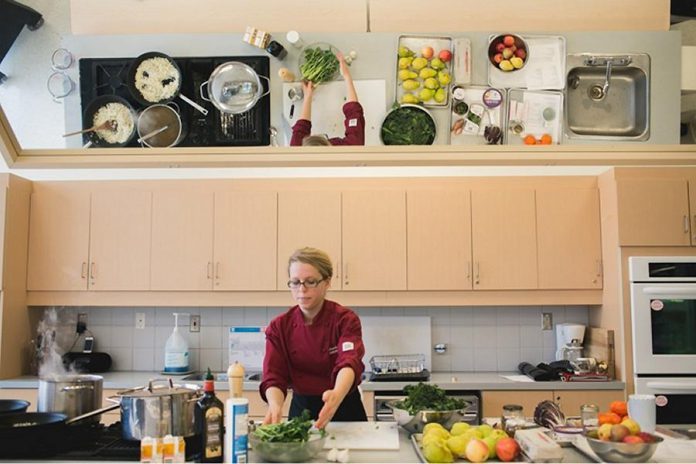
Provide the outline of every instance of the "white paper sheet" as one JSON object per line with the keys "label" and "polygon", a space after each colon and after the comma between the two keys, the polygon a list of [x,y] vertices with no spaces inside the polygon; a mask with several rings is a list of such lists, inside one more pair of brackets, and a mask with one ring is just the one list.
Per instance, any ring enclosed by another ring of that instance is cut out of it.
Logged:
{"label": "white paper sheet", "polygon": [[531,378],[525,375],[504,375],[503,378],[517,382],[533,382],[535,381]]}
{"label": "white paper sheet", "polygon": [[256,327],[244,326],[242,327],[229,327],[228,344],[229,362],[239,361],[244,367],[246,372],[261,372],[263,364],[263,360],[265,352],[265,327]]}

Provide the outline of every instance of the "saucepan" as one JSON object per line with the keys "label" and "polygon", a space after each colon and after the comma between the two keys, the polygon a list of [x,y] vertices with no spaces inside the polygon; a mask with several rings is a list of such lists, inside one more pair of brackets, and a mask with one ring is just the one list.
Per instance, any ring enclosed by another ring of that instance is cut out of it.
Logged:
{"label": "saucepan", "polygon": [[[202,99],[212,102],[215,107],[223,113],[236,114],[248,111],[254,107],[259,100],[270,93],[270,79],[264,76],[260,76],[252,67],[242,62],[231,61],[222,64],[215,68],[206,82],[202,83],[199,90]],[[268,90],[264,90],[261,79],[266,79]],[[206,97],[204,90],[208,93]]]}
{"label": "saucepan", "polygon": [[132,95],[140,104],[147,106],[157,103],[166,104],[179,97],[205,116],[209,111],[181,93],[181,89],[183,76],[181,70],[175,60],[162,52],[149,52],[139,56],[133,60],[128,71],[127,84]]}
{"label": "saucepan", "polygon": [[[38,400],[37,411],[41,412],[62,413],[66,415],[68,419],[77,417],[96,410],[101,406],[102,399],[103,377],[97,375],[79,374],[69,374],[42,378],[39,379]],[[93,422],[99,422],[99,415],[94,415],[89,419]]]}
{"label": "saucepan", "polygon": [[156,147],[163,148],[175,146],[183,139],[183,124],[179,112],[178,106],[173,102],[166,104],[157,104],[151,105],[140,112],[137,122],[138,141],[149,147]]}

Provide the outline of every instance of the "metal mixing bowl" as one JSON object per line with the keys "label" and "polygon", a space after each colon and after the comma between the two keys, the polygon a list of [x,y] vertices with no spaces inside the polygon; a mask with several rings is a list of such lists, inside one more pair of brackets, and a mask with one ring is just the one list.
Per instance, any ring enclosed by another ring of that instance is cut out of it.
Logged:
{"label": "metal mixing bowl", "polygon": [[325,437],[318,433],[312,433],[307,442],[267,442],[261,441],[253,432],[249,434],[249,439],[252,449],[260,459],[266,462],[308,462],[318,454],[324,447]]}
{"label": "metal mixing bowl", "polygon": [[654,441],[650,443],[629,443],[605,441],[586,436],[585,437],[590,447],[603,462],[620,463],[647,462],[655,452],[657,447],[664,439],[655,435],[650,435]]}
{"label": "metal mixing bowl", "polygon": [[419,411],[413,416],[406,410],[396,407],[397,400],[387,402],[387,405],[392,408],[394,418],[396,422],[410,433],[422,433],[425,426],[428,423],[434,422],[442,424],[445,428],[450,429],[454,423],[464,421],[465,413],[465,409],[468,405],[461,409],[454,410],[440,411],[425,410]]}

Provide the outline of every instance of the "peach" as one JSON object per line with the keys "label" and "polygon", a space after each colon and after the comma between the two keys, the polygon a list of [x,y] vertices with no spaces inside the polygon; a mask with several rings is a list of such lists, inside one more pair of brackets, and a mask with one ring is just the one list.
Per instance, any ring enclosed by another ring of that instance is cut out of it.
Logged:
{"label": "peach", "polygon": [[489,447],[483,440],[474,438],[469,441],[466,448],[466,458],[470,461],[476,463],[484,462],[488,459],[489,455]]}
{"label": "peach", "polygon": [[503,38],[503,43],[508,47],[514,45],[515,41],[514,37],[510,35],[508,35]]}

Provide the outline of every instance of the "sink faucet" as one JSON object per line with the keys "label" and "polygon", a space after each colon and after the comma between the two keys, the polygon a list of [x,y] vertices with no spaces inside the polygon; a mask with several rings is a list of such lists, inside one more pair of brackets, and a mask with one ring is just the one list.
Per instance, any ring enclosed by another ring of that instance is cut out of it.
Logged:
{"label": "sink faucet", "polygon": [[605,97],[607,94],[609,89],[612,67],[612,61],[607,59],[606,68],[605,81],[602,87],[602,97]]}
{"label": "sink faucet", "polygon": [[610,85],[612,66],[627,66],[632,62],[632,58],[629,56],[590,56],[585,58],[584,62],[586,66],[606,66],[605,81],[603,85],[593,85],[588,90],[590,96],[593,100],[598,101],[602,100],[607,95]]}

